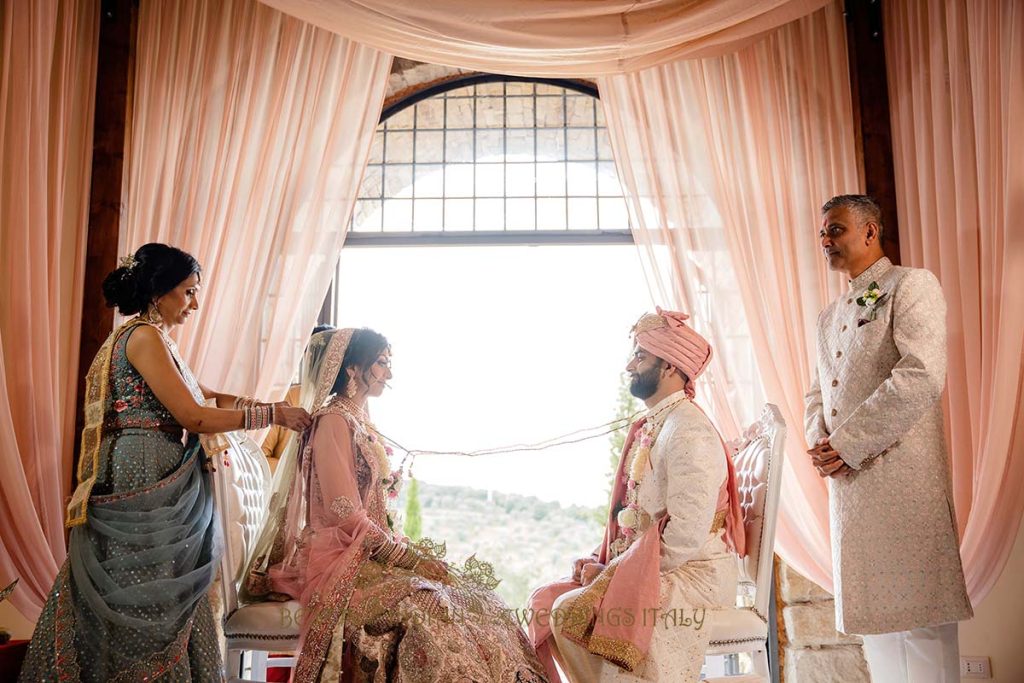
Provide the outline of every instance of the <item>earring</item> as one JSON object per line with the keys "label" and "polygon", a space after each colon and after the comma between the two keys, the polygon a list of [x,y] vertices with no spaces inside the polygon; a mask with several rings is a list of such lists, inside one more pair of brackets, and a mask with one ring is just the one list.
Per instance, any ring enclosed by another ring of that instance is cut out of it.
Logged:
{"label": "earring", "polygon": [[355,378],[351,376],[346,384],[345,393],[348,398],[354,398],[356,394]]}
{"label": "earring", "polygon": [[140,317],[143,320],[152,324],[157,325],[162,324],[162,317],[157,307],[151,304],[147,309]]}

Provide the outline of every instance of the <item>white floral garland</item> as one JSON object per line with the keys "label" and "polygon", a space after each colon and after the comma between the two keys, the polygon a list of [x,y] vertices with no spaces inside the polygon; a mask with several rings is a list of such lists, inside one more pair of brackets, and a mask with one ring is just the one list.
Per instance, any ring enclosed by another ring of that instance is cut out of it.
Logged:
{"label": "white floral garland", "polygon": [[[649,520],[647,514],[640,509],[638,498],[638,489],[646,475],[654,443],[669,412],[688,398],[684,398],[674,402],[647,419],[636,438],[636,451],[629,465],[629,476],[626,487],[626,506],[619,511],[616,518],[621,533],[627,540],[631,540]],[[657,419],[664,415],[665,419]]]}

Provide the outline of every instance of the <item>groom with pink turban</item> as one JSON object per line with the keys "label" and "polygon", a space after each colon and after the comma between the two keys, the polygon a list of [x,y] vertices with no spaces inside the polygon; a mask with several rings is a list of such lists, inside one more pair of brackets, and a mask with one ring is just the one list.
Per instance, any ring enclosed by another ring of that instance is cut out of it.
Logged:
{"label": "groom with pink turban", "polygon": [[660,310],[643,316],[633,328],[634,350],[626,369],[631,379],[630,392],[645,403],[647,412],[630,427],[615,478],[604,540],[591,556],[575,561],[571,578],[541,587],[531,597],[530,636],[553,681],[559,680],[553,663],[556,659],[571,682],[652,681],[698,681],[711,630],[707,612],[736,604],[736,555],[745,555],[745,540],[732,462],[715,427],[694,401],[698,379],[712,358],[711,344],[686,323],[687,314]]}

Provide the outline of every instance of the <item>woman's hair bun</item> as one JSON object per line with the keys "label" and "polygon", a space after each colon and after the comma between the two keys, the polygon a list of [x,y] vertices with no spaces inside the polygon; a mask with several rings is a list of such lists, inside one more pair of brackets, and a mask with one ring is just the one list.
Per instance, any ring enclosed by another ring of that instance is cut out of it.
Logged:
{"label": "woman's hair bun", "polygon": [[108,307],[116,307],[122,315],[131,315],[141,312],[146,304],[140,301],[135,269],[131,267],[120,266],[107,275],[102,284],[102,291]]}
{"label": "woman's hair bun", "polygon": [[117,308],[122,315],[132,315],[142,312],[156,299],[171,291],[191,275],[201,273],[201,266],[193,256],[175,247],[160,243],[149,243],[139,248],[133,255],[122,260],[122,264],[104,278],[102,291],[108,306]]}

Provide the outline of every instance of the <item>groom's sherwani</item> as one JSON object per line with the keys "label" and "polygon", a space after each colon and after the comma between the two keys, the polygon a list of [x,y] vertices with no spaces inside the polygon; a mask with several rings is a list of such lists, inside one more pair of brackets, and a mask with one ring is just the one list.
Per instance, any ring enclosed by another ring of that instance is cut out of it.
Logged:
{"label": "groom's sherwani", "polygon": [[[959,621],[973,616],[963,578],[952,497],[940,397],[945,383],[946,361],[945,300],[936,276],[927,270],[896,267],[883,257],[850,283],[850,290],[825,308],[818,319],[816,377],[806,398],[805,435],[811,447],[824,436],[853,470],[848,476],[828,479],[837,629],[850,634],[881,634]],[[884,296],[874,312],[856,301],[874,281]]]}
{"label": "groom's sherwani", "polygon": [[[648,654],[638,673],[629,673],[566,638],[560,625],[552,626],[557,658],[572,683],[622,683],[642,681],[697,682],[710,636],[711,610],[736,604],[737,556],[722,542],[724,513],[719,508],[720,492],[727,475],[726,459],[718,432],[705,414],[680,392],[667,397],[647,412],[648,419],[659,424],[650,454],[650,466],[637,491],[637,501],[644,516],[641,530],[668,513],[670,520],[661,534],[660,589],[662,617],[657,619]],[[553,613],[561,613],[582,591],[576,590],[555,600]]]}

